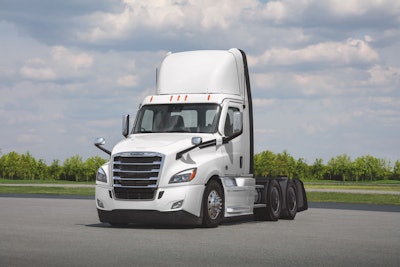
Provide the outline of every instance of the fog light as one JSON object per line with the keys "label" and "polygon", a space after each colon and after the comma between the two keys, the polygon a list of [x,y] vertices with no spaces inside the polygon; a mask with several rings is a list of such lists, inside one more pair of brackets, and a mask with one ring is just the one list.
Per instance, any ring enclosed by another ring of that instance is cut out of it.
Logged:
{"label": "fog light", "polygon": [[102,201],[98,199],[97,200],[97,204],[100,208],[104,208],[104,205]]}
{"label": "fog light", "polygon": [[181,208],[183,204],[183,200],[179,200],[181,201],[178,201],[172,204],[171,209],[176,209]]}

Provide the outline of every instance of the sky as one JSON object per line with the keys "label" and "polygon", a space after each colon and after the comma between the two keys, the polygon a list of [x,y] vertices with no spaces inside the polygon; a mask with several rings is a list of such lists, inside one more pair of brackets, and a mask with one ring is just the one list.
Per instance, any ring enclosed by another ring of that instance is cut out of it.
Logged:
{"label": "sky", "polygon": [[146,0],[71,0],[67,1],[47,0],[0,0],[0,147],[2,155],[14,151],[22,154],[27,152],[50,165],[55,158],[62,161],[78,154],[84,159],[94,156],[109,157],[93,145],[94,138],[101,136],[107,139],[106,147],[112,148],[121,138],[122,114],[135,115],[144,96],[155,93],[155,70],[166,53],[191,50],[240,48],[247,53],[254,104],[255,153],[269,150],[279,154],[285,150],[295,158],[303,158],[311,165],[318,157],[326,161],[344,153],[353,159],[368,155],[393,161],[400,160],[400,0],[293,0],[271,1],[249,0]]}

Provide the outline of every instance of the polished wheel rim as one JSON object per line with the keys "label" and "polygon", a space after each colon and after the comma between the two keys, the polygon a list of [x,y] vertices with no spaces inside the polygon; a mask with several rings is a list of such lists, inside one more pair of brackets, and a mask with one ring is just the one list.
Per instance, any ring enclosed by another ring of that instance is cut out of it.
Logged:
{"label": "polished wheel rim", "polygon": [[214,220],[218,217],[222,210],[222,199],[219,195],[215,190],[212,190],[208,196],[208,200],[207,204],[208,214],[210,218]]}

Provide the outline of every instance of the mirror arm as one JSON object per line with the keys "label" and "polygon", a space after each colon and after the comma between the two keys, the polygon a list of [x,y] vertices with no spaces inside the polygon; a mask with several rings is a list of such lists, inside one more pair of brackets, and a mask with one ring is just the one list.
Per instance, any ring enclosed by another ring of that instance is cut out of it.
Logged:
{"label": "mirror arm", "polygon": [[95,144],[95,146],[104,152],[111,156],[111,151],[110,151],[107,149],[103,147],[99,144]]}
{"label": "mirror arm", "polygon": [[235,138],[239,136],[243,133],[243,130],[240,131],[232,135],[227,137],[223,137],[223,144],[227,144],[228,143]]}

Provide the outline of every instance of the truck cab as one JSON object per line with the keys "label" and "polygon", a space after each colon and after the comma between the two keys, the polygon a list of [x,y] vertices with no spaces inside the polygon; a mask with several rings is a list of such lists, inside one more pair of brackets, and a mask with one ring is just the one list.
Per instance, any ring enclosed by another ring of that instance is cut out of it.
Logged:
{"label": "truck cab", "polygon": [[[226,51],[213,50],[193,51],[167,54],[157,71],[157,83],[155,93],[146,97],[141,104],[131,130],[128,115],[123,117],[123,134],[125,138],[110,151],[102,147],[104,139],[98,139],[94,144],[110,155],[110,161],[100,168],[96,177],[96,204],[100,221],[116,225],[131,223],[148,223],[201,224],[207,227],[216,227],[224,219],[236,216],[264,214],[268,205],[266,196],[271,180],[260,180],[259,184],[253,175],[253,117],[250,84],[245,52],[238,49],[231,49]],[[305,191],[300,181],[292,182],[295,195],[292,199],[292,209],[299,210],[298,203],[302,204],[300,210],[306,205],[305,196],[299,196]],[[281,183],[274,180],[278,186],[279,214],[274,214],[279,217],[286,207],[288,201],[282,201],[286,191],[289,179],[283,179]]]}

